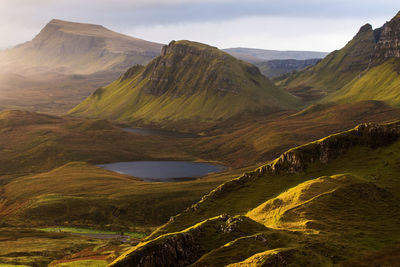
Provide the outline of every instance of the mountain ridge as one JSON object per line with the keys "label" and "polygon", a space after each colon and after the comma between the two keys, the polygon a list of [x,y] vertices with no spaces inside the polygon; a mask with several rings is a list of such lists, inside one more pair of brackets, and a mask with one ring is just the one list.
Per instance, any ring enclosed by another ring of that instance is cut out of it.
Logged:
{"label": "mountain ridge", "polygon": [[[127,80],[121,78],[103,89],[100,89],[71,111],[70,114],[91,117],[102,116],[110,119],[155,121],[172,120],[188,120],[213,121],[230,117],[239,113],[262,110],[266,112],[291,108],[297,103],[296,98],[278,88],[270,81],[261,74],[258,68],[248,63],[238,60],[226,53],[208,45],[182,40],[184,41],[173,41],[162,49],[161,55],[150,62],[142,71],[134,72],[134,76]],[[122,77],[131,76],[127,74]]]}

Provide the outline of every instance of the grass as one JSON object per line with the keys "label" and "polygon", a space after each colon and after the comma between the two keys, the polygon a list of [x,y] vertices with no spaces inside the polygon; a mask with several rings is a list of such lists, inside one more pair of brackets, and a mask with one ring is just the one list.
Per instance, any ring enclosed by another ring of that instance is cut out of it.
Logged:
{"label": "grass", "polygon": [[[136,260],[152,252],[152,243],[183,233],[200,226],[215,216],[222,214],[248,216],[255,221],[276,229],[287,230],[296,235],[276,248],[267,248],[261,253],[245,242],[248,235],[244,234],[210,250],[207,244],[203,245],[207,252],[198,259],[192,259],[193,265],[223,261],[224,264],[244,261],[238,265],[269,263],[280,261],[312,266],[338,264],[349,261],[362,254],[380,251],[399,241],[400,233],[397,226],[400,222],[400,188],[396,177],[399,172],[400,150],[400,140],[390,144],[372,148],[361,142],[355,143],[328,163],[316,162],[306,165],[305,169],[295,173],[285,173],[273,174],[260,170],[231,181],[219,187],[196,204],[174,218],[157,230],[140,245],[123,255],[115,263],[117,267],[119,262],[135,254]],[[337,146],[341,147],[340,136],[348,136],[351,132],[328,137],[336,141]],[[314,147],[316,142],[293,149],[306,153],[307,147]],[[239,259],[235,256],[246,254],[246,248],[250,251],[247,259]],[[382,141],[387,144],[386,136],[382,136]],[[207,232],[203,232],[206,239]],[[237,247],[233,246],[237,241]]]}
{"label": "grass", "polygon": [[76,261],[66,262],[55,265],[53,266],[60,267],[106,267],[108,264],[108,262],[103,260],[78,260]]}
{"label": "grass", "polygon": [[[88,234],[120,234],[121,232],[120,230],[119,232],[111,231],[99,230],[87,228],[69,227],[49,227],[47,228],[41,228],[38,230],[49,232],[63,232],[67,233]],[[146,235],[146,233],[134,232],[123,232],[124,234],[134,238],[144,238]]]}
{"label": "grass", "polygon": [[151,61],[142,72],[131,78],[116,80],[108,86],[97,91],[72,110],[69,114],[88,117],[98,117],[126,121],[138,121],[162,123],[166,121],[180,121],[213,122],[226,119],[245,112],[265,112],[296,107],[297,102],[296,98],[274,86],[274,84],[260,74],[254,66],[238,60],[227,54],[215,48],[206,45],[184,41],[169,44],[168,53]]}
{"label": "grass", "polygon": [[325,102],[330,102],[345,103],[367,100],[375,100],[384,101],[389,104],[395,106],[400,106],[400,94],[398,91],[398,85],[400,81],[398,70],[399,61],[395,59],[392,59],[374,67],[360,77],[356,77],[355,79],[338,91],[323,100]]}
{"label": "grass", "polygon": [[12,228],[2,227],[0,230],[0,266],[14,265],[41,266],[45,266],[53,260],[66,254],[72,254],[83,249],[96,246],[100,244],[104,244],[104,242],[100,240],[93,240],[83,237],[72,236],[64,233],[48,233],[27,228]]}
{"label": "grass", "polygon": [[286,89],[290,92],[301,97],[305,100],[310,101],[314,101],[340,89],[361,73],[368,68],[370,57],[373,51],[375,43],[374,38],[374,34],[371,27],[371,29],[359,32],[346,46],[339,50],[332,52],[319,63],[314,66],[283,78],[278,84]]}

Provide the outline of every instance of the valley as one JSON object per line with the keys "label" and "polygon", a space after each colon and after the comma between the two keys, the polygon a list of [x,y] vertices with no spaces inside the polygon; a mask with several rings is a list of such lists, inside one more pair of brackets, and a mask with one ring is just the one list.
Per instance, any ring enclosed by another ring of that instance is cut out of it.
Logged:
{"label": "valley", "polygon": [[366,266],[370,263],[380,266],[396,266],[400,260],[397,252],[400,247],[400,184],[398,178],[400,167],[399,47],[400,17],[399,13],[379,29],[365,24],[346,46],[331,53],[304,51],[278,51],[242,48],[224,49],[189,40],[172,41],[165,45],[120,34],[99,25],[51,20],[33,40],[0,52],[0,266],[7,266],[273,266]]}

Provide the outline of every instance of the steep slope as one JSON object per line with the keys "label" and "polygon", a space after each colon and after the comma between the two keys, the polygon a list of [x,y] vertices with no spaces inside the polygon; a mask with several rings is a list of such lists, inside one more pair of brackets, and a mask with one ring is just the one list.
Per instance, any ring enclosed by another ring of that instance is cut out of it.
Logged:
{"label": "steep slope", "polygon": [[377,43],[372,55],[371,64],[365,73],[357,77],[338,91],[324,99],[325,102],[337,102],[341,103],[358,101],[363,100],[379,100],[384,101],[391,105],[396,106],[400,106],[400,94],[399,90],[400,78],[400,11],[392,20],[388,22],[381,28],[377,30],[379,34]]}
{"label": "steep slope", "polygon": [[145,64],[153,58],[159,55],[162,45],[146,41],[121,34],[111,31],[99,25],[77,23],[58,20],[51,20],[32,41],[19,45],[11,49],[4,51],[0,56],[0,66],[11,71],[17,70],[25,73],[48,70],[72,74],[90,74],[105,70],[122,71],[133,64]]}
{"label": "steep slope", "polygon": [[277,60],[304,60],[317,58],[320,59],[324,58],[328,53],[324,52],[306,51],[284,51],[270,50],[247,48],[230,48],[222,50],[239,59],[250,62],[251,63],[255,63],[264,61]]}
{"label": "steep slope", "polygon": [[315,66],[286,77],[280,77],[278,84],[284,87],[290,92],[306,100],[314,101],[325,97],[321,102],[350,103],[365,100],[375,100],[384,101],[391,105],[399,106],[400,104],[398,89],[400,67],[400,51],[399,47],[400,39],[400,11],[393,19],[386,23],[380,28],[373,30],[369,24],[362,27],[357,35],[342,49],[329,54],[325,59]]}
{"label": "steep slope", "polygon": [[[400,122],[382,125],[362,124],[354,129],[325,138],[287,151],[274,161],[227,183],[220,186],[184,212],[174,217],[165,225],[154,232],[145,242],[118,258],[111,266],[127,266],[141,264],[140,259],[153,260],[156,251],[154,245],[163,240],[181,235],[223,213],[220,218],[241,215],[243,221],[250,219],[278,231],[284,231],[274,239],[282,241],[274,246],[257,245],[257,238],[249,238],[249,234],[232,231],[241,237],[233,236],[234,240],[213,249],[200,258],[194,257],[191,263],[195,266],[207,263],[214,267],[213,261],[221,261],[221,252],[225,251],[222,265],[245,266],[251,264],[255,266],[276,266],[296,264],[307,266],[333,265],[337,264],[347,266],[353,259],[385,251],[400,240],[400,233],[397,226],[400,222],[400,185],[398,179],[400,152]],[[209,233],[203,230],[202,238],[212,237],[216,232]],[[252,235],[261,236],[267,230],[257,227],[258,233]],[[183,246],[179,254],[175,254],[178,259],[187,252]],[[167,265],[171,263],[166,256],[161,263]],[[197,251],[206,248],[202,245],[197,243]],[[174,246],[175,242],[170,239],[170,246]],[[289,234],[282,238],[285,232]],[[188,235],[189,240],[194,235]]]}
{"label": "steep slope", "polygon": [[0,52],[0,109],[21,109],[33,111],[49,112],[62,114],[80,102],[96,89],[109,83],[119,77],[131,64],[146,64],[153,58],[159,55],[162,45],[134,38],[111,31],[99,25],[76,23],[57,20],[51,20],[33,40],[4,51]]}
{"label": "steep slope", "polygon": [[123,76],[108,86],[97,91],[70,112],[70,114],[91,117],[100,117],[128,121],[141,120],[145,122],[155,122],[187,120],[206,121],[214,121],[226,119],[239,114],[255,112],[267,113],[273,111],[293,108],[297,102],[296,98],[274,86],[268,79],[263,76],[255,66],[238,60],[214,47],[198,43],[186,41],[172,42],[163,48],[161,56],[153,60],[143,69],[139,67],[133,67]]}
{"label": "steep slope", "polygon": [[290,92],[306,100],[315,100],[324,97],[324,96],[341,88],[361,73],[368,68],[375,45],[375,36],[377,32],[373,30],[371,24],[366,24],[361,28],[357,34],[345,47],[340,50],[335,51],[331,53],[319,63],[313,67],[304,70],[288,76],[278,83]]}

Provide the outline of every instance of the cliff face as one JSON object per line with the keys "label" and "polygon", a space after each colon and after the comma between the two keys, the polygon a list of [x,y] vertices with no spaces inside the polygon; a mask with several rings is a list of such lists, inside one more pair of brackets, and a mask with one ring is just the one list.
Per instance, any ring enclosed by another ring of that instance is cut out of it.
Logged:
{"label": "cliff face", "polygon": [[346,152],[351,148],[358,145],[375,148],[381,146],[387,145],[397,140],[400,136],[400,122],[385,125],[371,124],[373,123],[359,125],[355,129],[342,133],[333,135],[312,143],[292,149],[284,153],[272,163],[261,168],[260,167],[260,172],[270,172],[274,174],[285,173],[293,173],[300,172],[306,169],[310,164],[319,162],[325,164],[335,159]]}
{"label": "cliff face", "polygon": [[169,234],[148,242],[139,245],[126,252],[109,265],[113,267],[138,266],[142,267],[163,266],[187,266],[193,263],[206,253],[236,239],[241,236],[253,235],[268,228],[244,216],[234,216],[222,215],[220,216],[208,219],[196,225],[178,233]]}
{"label": "cliff face", "polygon": [[182,40],[184,41],[172,41],[169,45],[164,47],[160,56],[154,59],[141,70],[137,68],[130,69],[124,76],[108,86],[100,90],[101,94],[95,93],[70,112],[70,113],[92,117],[99,117],[126,120],[139,120],[146,123],[165,123],[166,121],[191,120],[198,122],[208,122],[225,119],[245,113],[264,113],[295,108],[298,102],[296,98],[283,90],[276,87],[273,83],[260,73],[259,69],[249,63],[243,62],[216,48],[205,44]]}
{"label": "cliff face", "polygon": [[[257,86],[257,78],[261,78],[261,74],[257,67],[237,61],[227,54],[222,52],[214,47],[196,43],[183,41],[176,42],[172,41],[168,46],[164,46],[160,56],[148,65],[142,75],[142,80],[148,79],[149,81],[144,89],[144,92],[157,96],[169,93],[175,96],[188,95],[192,95],[205,90],[222,95],[230,94],[239,95],[243,93],[244,87],[251,83]],[[235,76],[244,76],[242,81],[234,81]],[[250,76],[257,76],[252,79],[248,79],[243,73],[235,73],[241,71]]]}
{"label": "cliff face", "polygon": [[375,60],[379,60],[391,58],[400,58],[400,11],[393,19],[385,24],[379,31],[378,41],[377,42],[373,57]]}

